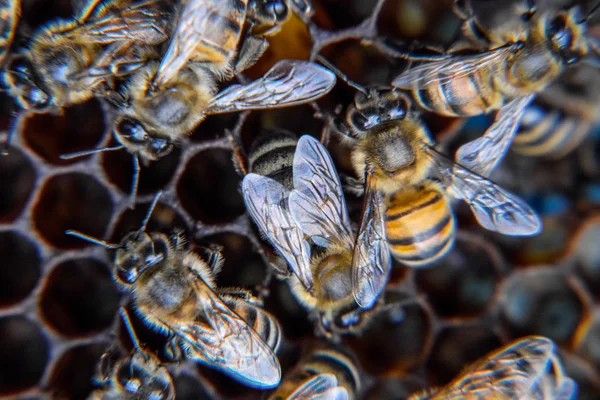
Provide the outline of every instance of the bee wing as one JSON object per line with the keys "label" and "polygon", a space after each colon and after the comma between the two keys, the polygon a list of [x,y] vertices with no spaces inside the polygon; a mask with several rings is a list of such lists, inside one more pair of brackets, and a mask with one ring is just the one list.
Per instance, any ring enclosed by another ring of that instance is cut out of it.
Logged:
{"label": "bee wing", "polygon": [[205,114],[214,114],[232,112],[244,110],[275,108],[292,106],[311,102],[327,94],[334,87],[336,80],[335,75],[327,69],[309,61],[289,60],[282,60],[277,63],[261,78],[245,85],[233,85],[217,94],[211,101],[206,110]]}
{"label": "bee wing", "polygon": [[480,225],[489,230],[512,236],[535,235],[540,231],[542,225],[538,215],[527,203],[515,195],[510,193],[491,181],[470,171],[429,147],[429,153],[434,159],[443,178],[452,194],[456,197],[462,199],[468,203]]}
{"label": "bee wing", "polygon": [[354,241],[341,185],[336,171],[329,154],[326,149],[320,142],[308,135],[304,135],[299,139],[293,161],[293,173],[294,189],[289,197],[289,206],[291,214],[306,235],[310,236],[314,243],[322,247],[327,247],[333,243],[341,243],[351,249]]}
{"label": "bee wing", "polygon": [[0,66],[5,58],[12,43],[16,28],[21,12],[21,0],[0,0],[0,14],[1,18],[0,23]]}
{"label": "bee wing", "polygon": [[481,69],[499,63],[514,51],[514,45],[503,47],[471,56],[451,56],[447,59],[438,60],[424,63],[408,70],[398,76],[392,81],[392,85],[401,89],[422,89],[434,85],[442,85],[447,84],[456,79],[464,77],[475,73]]}
{"label": "bee wing", "polygon": [[271,243],[286,260],[292,270],[307,290],[312,290],[313,284],[312,275],[310,269],[310,247],[308,242],[304,239],[304,235],[286,208],[286,199],[288,192],[281,184],[267,177],[250,173],[244,177],[242,184],[242,190],[245,203],[252,218]]}
{"label": "bee wing", "polygon": [[348,400],[349,397],[346,389],[338,386],[338,382],[335,375],[327,373],[323,373],[311,377],[302,382],[302,383],[292,394],[287,397],[287,400]]}
{"label": "bee wing", "polygon": [[551,398],[555,400],[571,400],[575,398],[577,393],[577,386],[576,382],[572,379],[567,377],[563,377],[563,382],[558,387],[553,390]]}
{"label": "bee wing", "polygon": [[279,363],[273,351],[247,323],[235,313],[229,309],[226,305],[197,275],[192,273],[195,278],[191,280],[196,296],[196,307],[198,314],[195,321],[179,323],[173,327],[186,344],[185,349],[186,357],[203,361],[253,386],[261,388],[270,388],[279,384],[281,376],[281,371]]}
{"label": "bee wing", "polygon": [[456,158],[457,162],[474,172],[483,176],[489,176],[508,150],[511,143],[518,128],[527,106],[534,99],[535,93],[530,95],[517,98],[506,104],[499,112],[494,123],[488,129],[483,136],[464,145],[459,148],[456,154]]}
{"label": "bee wing", "polygon": [[352,262],[352,281],[354,297],[358,305],[364,308],[370,308],[383,290],[388,280],[391,267],[391,255],[386,237],[384,221],[382,210],[382,201],[381,194],[377,191],[372,189],[370,184],[371,174],[367,174],[363,213],[360,227],[357,235]]}

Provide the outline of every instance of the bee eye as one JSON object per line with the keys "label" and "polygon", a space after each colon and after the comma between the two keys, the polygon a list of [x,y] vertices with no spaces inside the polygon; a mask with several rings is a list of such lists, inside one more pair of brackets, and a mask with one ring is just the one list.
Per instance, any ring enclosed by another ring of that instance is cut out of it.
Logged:
{"label": "bee eye", "polygon": [[267,4],[267,9],[274,15],[275,15],[277,20],[280,21],[286,18],[288,14],[288,9],[286,4],[282,1],[273,1]]}
{"label": "bee eye", "polygon": [[350,119],[351,119],[352,124],[358,128],[360,130],[364,130],[368,129],[369,121],[369,119],[365,117],[361,112],[356,111],[354,112],[353,112]]}
{"label": "bee eye", "polygon": [[568,47],[571,41],[571,34],[570,29],[567,28],[564,17],[560,16],[553,19],[549,24],[547,31],[548,37],[556,43],[562,48]]}
{"label": "bee eye", "polygon": [[164,156],[170,153],[173,149],[173,143],[169,139],[161,138],[152,138],[151,143],[151,149],[152,153],[160,157]]}
{"label": "bee eye", "polygon": [[117,134],[126,138],[132,142],[136,142],[141,143],[146,142],[149,136],[140,123],[134,120],[129,118],[125,118],[117,124],[116,130]]}

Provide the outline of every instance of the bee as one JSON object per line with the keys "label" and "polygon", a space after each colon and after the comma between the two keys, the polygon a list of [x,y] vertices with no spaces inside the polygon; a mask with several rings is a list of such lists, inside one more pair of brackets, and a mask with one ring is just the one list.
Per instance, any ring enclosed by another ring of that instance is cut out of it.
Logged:
{"label": "bee", "polygon": [[514,135],[527,106],[538,92],[554,81],[567,67],[597,52],[598,47],[593,39],[586,37],[586,22],[589,17],[583,17],[581,7],[575,6],[561,11],[533,12],[526,25],[527,29],[515,36],[513,41],[509,41],[500,46],[491,45],[489,49],[470,56],[453,53],[441,55],[406,71],[393,80],[392,85],[397,88],[410,91],[415,102],[425,110],[452,117],[464,117],[485,114],[491,111],[499,110],[494,122],[480,139],[467,143],[458,150],[457,159],[464,166],[486,177],[504,155]]}
{"label": "bee", "polygon": [[551,159],[561,159],[581,144],[590,132],[600,121],[600,98],[597,94],[600,90],[600,77],[597,68],[581,64],[564,74],[562,79],[556,81],[539,94],[534,101],[526,108],[511,149],[517,153],[522,155],[543,157]]}
{"label": "bee", "polygon": [[21,0],[0,0],[0,65],[2,65],[7,55],[12,44],[16,29],[17,24],[21,14]]}
{"label": "bee", "polygon": [[36,31],[27,46],[9,57],[2,75],[3,82],[14,101],[13,119],[6,145],[8,147],[21,114],[29,112],[41,113],[51,111],[58,111],[67,106],[87,101],[95,95],[102,96],[104,92],[112,93],[107,82],[112,76],[121,76],[131,73],[143,64],[144,60],[138,59],[135,52],[128,51],[133,45],[140,44],[156,45],[166,40],[168,19],[160,0],[148,0],[133,4],[128,0],[114,0],[104,3],[97,0],[90,0],[79,16],[71,19],[58,19],[45,24]]}
{"label": "bee", "polygon": [[372,309],[388,280],[391,262],[383,224],[383,216],[380,208],[381,200],[378,192],[372,191],[364,200],[362,220],[357,235],[353,235],[340,182],[332,161],[325,147],[312,137],[305,135],[298,140],[293,160],[293,190],[287,188],[271,177],[250,173],[245,176],[242,183],[242,190],[245,203],[251,216],[262,232],[286,261],[292,272],[289,282],[292,291],[300,303],[314,312],[319,322],[318,328],[327,336],[335,338],[335,334],[360,329],[362,311]]}
{"label": "bee", "polygon": [[559,400],[565,400],[574,398],[577,391],[577,385],[572,379],[566,376],[556,353],[555,345],[550,339],[539,336],[529,336],[513,342],[500,349],[489,354],[469,366],[456,378],[445,387],[419,394],[412,395],[409,400],[493,399],[502,400],[515,399],[532,400],[536,399]]}
{"label": "bee", "polygon": [[166,354],[174,361],[191,360],[206,364],[227,374],[247,385],[259,388],[275,387],[280,382],[281,372],[275,352],[279,343],[281,328],[272,316],[255,305],[249,293],[238,289],[216,289],[215,278],[221,267],[223,260],[219,249],[207,249],[208,258],[204,260],[194,253],[184,249],[184,240],[180,234],[146,233],[145,227],[161,193],[155,197],[141,228],[126,235],[119,244],[111,244],[74,231],[67,231],[67,234],[79,237],[109,249],[115,249],[114,274],[116,281],[131,290],[134,308],[146,324],[158,331],[169,335],[165,348]]}
{"label": "bee", "polygon": [[353,360],[343,352],[333,347],[329,348],[319,348],[315,349],[302,359],[291,373],[287,375],[274,393],[270,395],[269,400],[299,400],[320,398],[342,400],[354,399],[358,395],[361,385],[360,374]]}
{"label": "bee", "polygon": [[118,352],[115,347],[111,347],[100,359],[94,381],[102,388],[97,389],[90,395],[89,400],[116,400],[120,399],[129,400],[142,399],[175,400],[175,390],[171,376],[166,368],[162,366],[157,357],[142,348],[131,324],[129,316],[126,310],[122,308],[120,312],[124,324],[127,328],[134,346],[134,353],[113,363],[113,355]]}
{"label": "bee", "polygon": [[354,104],[347,108],[345,124],[341,125],[341,132],[352,144],[351,159],[357,176],[361,177],[365,188],[365,196],[372,197],[371,190],[384,193],[385,210],[384,214],[385,230],[391,253],[399,262],[412,267],[425,266],[442,257],[452,247],[455,237],[455,220],[447,194],[466,201],[481,226],[487,229],[508,235],[533,235],[541,230],[541,221],[535,212],[522,200],[504,190],[475,171],[470,170],[443,155],[435,149],[428,130],[413,107],[409,96],[396,89],[363,88],[355,96]]}

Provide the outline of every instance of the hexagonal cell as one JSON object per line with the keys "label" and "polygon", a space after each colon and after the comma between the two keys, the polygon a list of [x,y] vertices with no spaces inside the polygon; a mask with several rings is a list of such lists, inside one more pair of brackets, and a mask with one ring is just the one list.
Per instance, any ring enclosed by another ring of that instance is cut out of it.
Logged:
{"label": "hexagonal cell", "polygon": [[182,373],[172,376],[175,387],[175,391],[177,400],[209,400],[213,398],[203,386],[199,380],[186,373]]}
{"label": "hexagonal cell", "polygon": [[203,379],[210,383],[216,393],[218,394],[217,398],[237,400],[259,400],[264,398],[265,391],[249,387],[230,377],[224,373],[201,364],[198,364],[198,369],[199,373]]}
{"label": "hexagonal cell", "polygon": [[20,215],[31,195],[36,181],[36,172],[31,162],[31,160],[24,156],[21,150],[11,147],[7,156],[0,157],[0,223],[8,223],[13,221]]}
{"label": "hexagonal cell", "polygon": [[598,368],[600,368],[600,310],[596,310],[596,311],[587,316],[585,321],[580,326],[577,331],[574,342],[574,346],[577,352],[583,357],[592,363]]}
{"label": "hexagonal cell", "polygon": [[231,151],[214,149],[207,151],[203,151],[196,155],[187,163],[186,168],[177,182],[177,194],[183,207],[193,219],[208,224],[222,224],[233,220],[244,213],[245,209],[242,197],[239,189],[241,182],[241,178],[237,173],[233,165]]}
{"label": "hexagonal cell", "polygon": [[364,331],[360,337],[347,336],[343,340],[354,349],[363,368],[370,374],[377,375],[401,374],[418,366],[426,355],[428,344],[431,339],[432,329],[431,316],[416,299],[399,291],[389,289],[384,296],[385,307],[375,312]]}
{"label": "hexagonal cell", "polygon": [[600,246],[597,245],[600,243],[600,216],[596,216],[587,219],[583,226],[579,229],[570,242],[570,248],[567,257],[575,262],[577,273],[583,278],[582,280],[589,289],[591,293],[596,293],[598,298],[600,298]]}
{"label": "hexagonal cell", "polygon": [[93,377],[96,371],[96,367],[100,358],[106,349],[107,343],[92,343],[94,344],[81,345],[71,348],[63,353],[53,366],[48,384],[48,389],[54,393],[58,398],[79,399],[85,399],[94,388]]}
{"label": "hexagonal cell", "polygon": [[454,247],[444,258],[425,269],[415,270],[415,280],[420,291],[426,294],[429,302],[440,317],[473,316],[485,312],[493,296],[500,279],[501,261],[499,254],[492,245],[474,236],[460,235],[457,239]]}
{"label": "hexagonal cell", "polygon": [[[182,151],[180,147],[175,147],[171,152],[164,157],[145,166],[141,164],[138,186],[138,195],[144,195],[153,194],[164,188],[172,179],[179,163]],[[131,186],[133,179],[133,156],[125,150],[105,152],[101,158],[101,165],[105,172],[109,182],[126,195],[131,192]],[[113,138],[108,146],[113,147],[119,145]]]}
{"label": "hexagonal cell", "polygon": [[43,317],[48,324],[60,334],[71,337],[85,336],[108,328],[111,324],[119,306],[120,295],[109,268],[94,259],[76,259],[64,262],[56,266],[46,278],[39,300],[39,306]]}
{"label": "hexagonal cell", "polygon": [[366,392],[363,398],[365,400],[394,399],[408,399],[412,394],[420,392],[426,388],[425,383],[423,380],[413,376],[405,376],[401,377],[396,377],[380,378],[375,385],[371,386]]}
{"label": "hexagonal cell", "polygon": [[61,155],[93,149],[98,146],[106,129],[103,112],[98,101],[94,100],[67,108],[62,115],[54,115],[49,113],[41,114],[31,114],[23,124],[23,136],[27,146],[49,163],[60,165],[71,164],[77,162],[79,158],[68,160],[59,159]]}
{"label": "hexagonal cell", "polygon": [[503,322],[514,337],[535,334],[545,336],[559,343],[565,343],[575,331],[583,316],[584,311],[584,305],[575,289],[570,286],[567,277],[559,271],[548,268],[537,268],[529,270],[515,272],[510,278],[503,282],[499,294],[499,305],[501,317]]}
{"label": "hexagonal cell", "polygon": [[492,330],[488,327],[477,325],[465,326],[451,327],[445,328],[438,334],[431,352],[431,356],[427,362],[426,367],[429,379],[432,385],[436,386],[445,384],[457,376],[466,366],[501,346],[501,341]]}
{"label": "hexagonal cell", "polygon": [[78,173],[70,173],[50,177],[43,185],[37,196],[33,211],[33,221],[35,228],[48,244],[61,249],[78,248],[90,245],[80,239],[65,235],[66,230],[73,229],[98,238],[102,238],[112,213],[112,202],[107,189],[94,178],[86,174]]}
{"label": "hexagonal cell", "polygon": [[41,261],[38,249],[35,244],[25,237],[15,232],[0,232],[0,307],[6,307],[17,303],[24,299],[29,295],[36,285],[40,277],[41,271]]}
{"label": "hexagonal cell", "polygon": [[212,115],[207,118],[191,133],[190,140],[194,142],[202,142],[224,137],[226,129],[233,130],[239,118],[240,114],[236,113],[225,113],[227,114]]}
{"label": "hexagonal cell", "polygon": [[35,386],[42,376],[49,360],[49,345],[43,332],[35,323],[22,316],[12,316],[0,318],[0,361],[0,396],[8,395],[27,390]]}
{"label": "hexagonal cell", "polygon": [[72,18],[74,10],[70,1],[60,0],[50,0],[48,1],[24,1],[22,8],[22,18],[30,27],[36,27],[57,17],[62,18]]}

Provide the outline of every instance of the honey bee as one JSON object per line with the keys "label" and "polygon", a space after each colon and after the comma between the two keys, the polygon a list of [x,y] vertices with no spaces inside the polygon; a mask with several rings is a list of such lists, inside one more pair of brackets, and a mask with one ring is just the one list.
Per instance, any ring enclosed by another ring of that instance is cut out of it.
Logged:
{"label": "honey bee", "polygon": [[112,346],[100,359],[94,381],[102,387],[97,389],[89,396],[89,400],[131,400],[140,399],[175,400],[174,384],[168,371],[153,354],[145,351],[141,346],[131,324],[129,316],[125,309],[121,309],[120,313],[127,328],[134,346],[134,353],[113,363],[113,356],[118,350]]}
{"label": "honey bee", "polygon": [[445,54],[406,71],[393,80],[392,85],[397,88],[410,91],[415,102],[423,109],[447,116],[462,117],[484,114],[495,110],[499,111],[494,122],[480,139],[467,143],[458,150],[457,159],[462,165],[486,177],[503,156],[512,140],[527,106],[538,92],[554,81],[567,67],[593,53],[597,53],[598,46],[593,39],[586,37],[586,25],[587,17],[583,17],[580,7],[575,6],[565,10],[540,12],[533,10],[525,31],[513,33],[515,39],[500,46],[491,45],[490,49],[473,55]]}
{"label": "honey bee", "polygon": [[572,379],[566,376],[556,353],[555,345],[550,339],[539,336],[529,336],[513,342],[500,349],[489,354],[469,366],[456,378],[445,387],[424,393],[412,395],[409,400],[493,399],[500,400],[516,399],[529,400],[539,399],[556,400],[567,400],[575,397],[577,390],[577,385]]}
{"label": "honey bee", "polygon": [[600,98],[598,94],[600,90],[600,77],[597,68],[581,64],[565,73],[561,79],[556,81],[539,94],[534,101],[525,109],[523,118],[513,142],[511,149],[521,155],[542,157],[550,159],[561,159],[581,144],[591,131],[600,121]]}
{"label": "honey bee", "polygon": [[275,387],[280,382],[281,372],[279,363],[275,355],[279,341],[281,330],[276,320],[269,314],[255,305],[248,292],[237,289],[216,289],[215,278],[221,267],[223,260],[219,249],[207,249],[208,257],[205,261],[191,251],[184,250],[184,240],[180,234],[146,233],[145,228],[160,194],[155,197],[141,228],[126,235],[119,244],[111,244],[74,231],[67,231],[67,234],[79,237],[109,249],[116,249],[114,274],[116,281],[131,290],[134,308],[146,323],[154,329],[170,335],[164,351],[175,361],[190,360],[206,364],[227,374],[247,385],[259,388]]}
{"label": "honey bee", "polygon": [[362,311],[373,307],[387,282],[391,265],[380,206],[381,200],[379,193],[374,191],[365,196],[362,219],[357,234],[353,235],[340,182],[332,161],[325,147],[312,137],[305,135],[298,140],[293,160],[293,190],[287,188],[271,177],[250,173],[243,178],[242,187],[244,200],[252,218],[274,247],[287,262],[292,272],[289,283],[292,291],[300,303],[314,312],[319,321],[319,327],[327,336],[359,328]]}
{"label": "honey bee", "polygon": [[0,3],[0,65],[2,65],[7,55],[12,44],[17,25],[21,12],[21,0],[1,0]]}
{"label": "honey bee", "polygon": [[[385,231],[392,255],[400,262],[408,266],[419,267],[427,265],[443,256],[452,247],[455,237],[455,220],[446,192],[467,202],[481,226],[487,229],[508,235],[534,235],[541,229],[541,221],[535,212],[522,200],[477,173],[448,158],[435,150],[429,132],[412,105],[409,97],[397,89],[385,90],[379,88],[363,89],[356,93],[354,104],[348,108],[346,115],[346,128],[342,127],[342,132],[353,144],[351,157],[357,176],[364,177],[365,196],[372,197],[371,191],[379,191],[385,195]],[[488,161],[482,160],[485,164],[478,171],[486,170]]]}
{"label": "honey bee", "polygon": [[351,358],[343,352],[332,347],[315,349],[302,359],[290,374],[286,376],[274,393],[270,395],[269,400],[284,400],[325,399],[346,400],[356,398],[361,386],[360,374]]}

